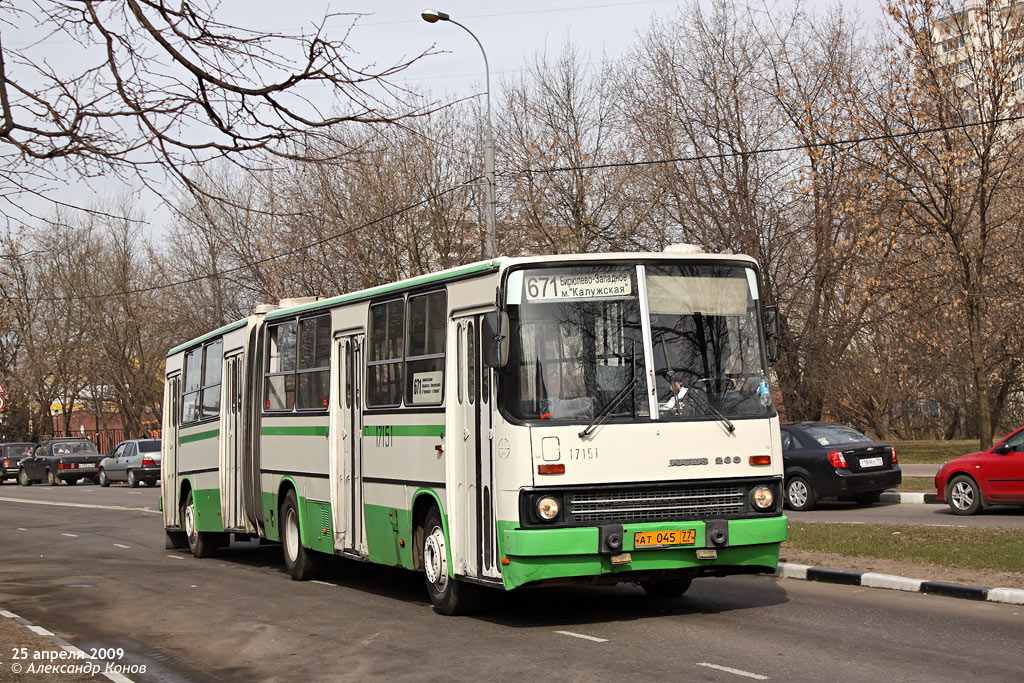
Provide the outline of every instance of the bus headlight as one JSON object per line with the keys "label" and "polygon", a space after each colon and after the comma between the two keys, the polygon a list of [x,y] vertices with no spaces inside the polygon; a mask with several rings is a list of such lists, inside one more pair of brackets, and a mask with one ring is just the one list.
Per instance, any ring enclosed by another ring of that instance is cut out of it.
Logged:
{"label": "bus headlight", "polygon": [[771,488],[765,485],[761,485],[754,488],[751,492],[750,498],[753,505],[757,510],[768,510],[772,508],[774,504],[774,494]]}
{"label": "bus headlight", "polygon": [[558,517],[560,509],[559,501],[555,498],[551,496],[545,496],[538,499],[536,503],[536,512],[539,518],[545,521],[552,521]]}

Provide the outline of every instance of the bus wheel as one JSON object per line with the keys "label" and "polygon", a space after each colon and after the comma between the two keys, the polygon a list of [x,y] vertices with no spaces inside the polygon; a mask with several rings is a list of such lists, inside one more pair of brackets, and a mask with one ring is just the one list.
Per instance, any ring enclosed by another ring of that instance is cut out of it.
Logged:
{"label": "bus wheel", "polygon": [[283,549],[285,567],[293,580],[303,581],[315,578],[322,573],[323,561],[319,554],[304,547],[301,542],[300,520],[297,502],[294,491],[289,491],[281,508],[279,518],[281,522],[280,532]]}
{"label": "bus wheel", "polygon": [[427,589],[435,612],[444,615],[464,614],[471,610],[474,600],[473,591],[475,587],[460,581],[452,576],[448,560],[447,546],[439,512],[436,507],[430,510],[425,519],[422,535],[423,542],[422,559]]}
{"label": "bus wheel", "polygon": [[189,549],[196,558],[203,558],[212,556],[216,550],[217,545],[208,532],[199,532],[196,527],[196,512],[192,493],[190,490],[181,509],[181,518],[187,537]]}
{"label": "bus wheel", "polygon": [[692,577],[686,576],[663,580],[640,582],[640,586],[646,593],[649,597],[666,599],[679,597],[685,593],[689,588],[692,582]]}

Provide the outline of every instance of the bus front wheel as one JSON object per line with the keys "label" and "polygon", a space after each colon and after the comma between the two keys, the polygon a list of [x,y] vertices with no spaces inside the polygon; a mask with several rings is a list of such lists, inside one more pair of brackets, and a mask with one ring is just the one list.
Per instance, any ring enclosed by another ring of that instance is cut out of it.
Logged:
{"label": "bus front wheel", "polygon": [[294,491],[289,491],[281,508],[279,517],[281,524],[280,532],[283,549],[284,561],[286,569],[293,580],[303,581],[316,578],[321,573],[323,561],[319,554],[304,547],[301,542],[301,533],[299,512],[296,497]]}
{"label": "bus front wheel", "polygon": [[435,612],[444,615],[452,615],[465,614],[471,610],[475,601],[474,591],[475,587],[457,579],[452,575],[446,540],[439,512],[436,507],[430,510],[425,518],[422,534],[422,560],[427,590]]}

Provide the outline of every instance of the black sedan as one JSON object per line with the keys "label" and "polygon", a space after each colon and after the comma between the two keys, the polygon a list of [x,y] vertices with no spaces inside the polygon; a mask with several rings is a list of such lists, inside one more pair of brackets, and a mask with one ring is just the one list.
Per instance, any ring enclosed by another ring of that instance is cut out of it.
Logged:
{"label": "black sedan", "polygon": [[0,444],[0,484],[9,479],[13,481],[17,479],[19,464],[22,458],[31,455],[36,445],[34,442],[17,442],[13,443],[4,443]]}
{"label": "black sedan", "polygon": [[890,445],[878,443],[855,429],[840,424],[825,422],[795,422],[782,424],[781,430],[785,475],[785,505],[793,510],[802,511],[813,509],[819,499],[828,497],[851,498],[862,505],[877,502],[882,491],[901,485],[902,476],[895,451]]}

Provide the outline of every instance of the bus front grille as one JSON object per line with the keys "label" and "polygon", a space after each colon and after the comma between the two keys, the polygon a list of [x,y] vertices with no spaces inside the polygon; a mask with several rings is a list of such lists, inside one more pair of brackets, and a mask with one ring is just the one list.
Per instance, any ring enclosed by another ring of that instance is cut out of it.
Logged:
{"label": "bus front grille", "polygon": [[672,487],[608,489],[589,491],[576,491],[568,496],[570,518],[576,522],[632,521],[637,522],[728,517],[745,513],[746,488],[732,484],[711,484]]}

